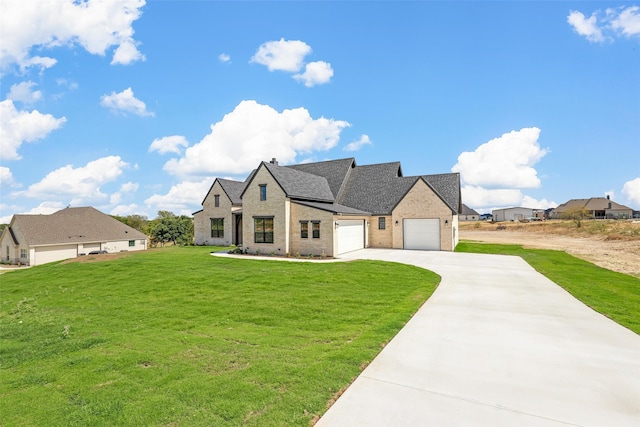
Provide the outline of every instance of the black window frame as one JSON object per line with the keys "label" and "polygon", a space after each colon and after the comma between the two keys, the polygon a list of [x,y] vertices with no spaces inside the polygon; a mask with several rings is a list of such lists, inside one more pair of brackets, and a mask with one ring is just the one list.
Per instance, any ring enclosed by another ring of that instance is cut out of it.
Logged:
{"label": "black window frame", "polygon": [[321,238],[320,237],[320,221],[312,221],[312,238],[317,239]]}
{"label": "black window frame", "polygon": [[267,199],[267,185],[265,184],[260,184],[259,187],[260,201],[266,201]]}
{"label": "black window frame", "polygon": [[386,217],[379,217],[378,220],[378,229],[381,230],[385,230],[386,228]]}
{"label": "black window frame", "polygon": [[135,240],[129,240],[128,242],[128,246],[131,247],[135,247]]}
{"label": "black window frame", "polygon": [[[254,217],[254,243],[265,243],[270,244],[274,243],[274,217]],[[270,225],[271,231],[269,231],[269,223]]]}
{"label": "black window frame", "polygon": [[[210,218],[211,230],[211,238],[224,238],[224,218]],[[214,225],[216,226],[214,229]],[[215,225],[214,223],[215,220]]]}
{"label": "black window frame", "polygon": [[220,196],[216,194],[215,196],[214,194],[214,207],[220,207]]}
{"label": "black window frame", "polygon": [[300,221],[301,229],[301,238],[308,238],[309,236],[309,222],[307,221]]}

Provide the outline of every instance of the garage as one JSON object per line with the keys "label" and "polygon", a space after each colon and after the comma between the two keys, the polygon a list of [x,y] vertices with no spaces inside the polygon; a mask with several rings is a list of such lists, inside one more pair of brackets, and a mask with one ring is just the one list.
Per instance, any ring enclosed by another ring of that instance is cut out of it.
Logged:
{"label": "garage", "polygon": [[440,239],[440,219],[403,219],[403,234],[404,240],[403,245],[404,249],[417,250],[441,250]]}
{"label": "garage", "polygon": [[50,262],[72,258],[75,258],[77,255],[77,245],[73,244],[74,245],[63,245],[39,247],[35,247],[35,260],[34,265],[39,265]]}
{"label": "garage", "polygon": [[365,245],[364,240],[365,236],[364,229],[364,220],[336,220],[337,230],[337,255],[364,248]]}

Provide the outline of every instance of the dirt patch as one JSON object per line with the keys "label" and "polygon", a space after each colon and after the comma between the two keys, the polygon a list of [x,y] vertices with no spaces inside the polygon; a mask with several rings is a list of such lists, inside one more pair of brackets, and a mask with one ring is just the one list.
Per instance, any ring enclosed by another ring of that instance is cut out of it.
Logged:
{"label": "dirt patch", "polygon": [[[583,259],[610,270],[632,275],[640,278],[640,223],[628,222],[592,223],[588,224],[589,228],[579,230],[574,224],[566,222],[550,222],[538,224],[504,223],[495,224],[487,223],[460,223],[460,239],[465,240],[504,244],[519,244],[526,248],[535,248],[561,250],[579,258]],[[503,229],[498,230],[498,225],[503,225]]]}
{"label": "dirt patch", "polygon": [[91,255],[78,256],[78,257],[65,260],[60,264],[79,263],[86,263],[101,262],[113,260],[129,256],[128,252],[120,252],[116,253]]}

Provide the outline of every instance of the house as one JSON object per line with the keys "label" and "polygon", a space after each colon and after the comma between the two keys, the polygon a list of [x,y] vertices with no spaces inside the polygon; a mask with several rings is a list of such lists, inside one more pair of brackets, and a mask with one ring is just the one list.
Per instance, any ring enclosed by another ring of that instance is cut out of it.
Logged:
{"label": "house", "polygon": [[461,212],[459,216],[459,221],[476,221],[480,220],[480,214],[476,211],[470,208],[464,204],[462,204]]}
{"label": "house", "polygon": [[365,247],[394,248],[453,251],[458,241],[458,215],[462,206],[460,198],[460,176],[456,173],[404,177],[399,162],[359,166],[353,157],[321,162],[282,166],[274,158],[269,162],[261,162],[244,182],[215,179],[202,204],[203,208],[194,213],[195,244],[219,245],[242,244],[247,253],[280,254],[305,254],[334,256]]}
{"label": "house", "polygon": [[52,214],[45,215],[18,214],[13,216],[8,226],[4,229],[0,238],[0,254],[2,262],[14,264],[19,263],[34,266],[75,257],[97,251],[115,252],[143,250],[147,249],[147,236],[142,233],[91,207],[68,207]]}
{"label": "house", "polygon": [[508,221],[516,221],[528,219],[537,217],[539,210],[529,208],[521,207],[509,207],[511,208],[497,209],[492,210],[492,217],[493,221],[497,222]]}
{"label": "house", "polygon": [[611,200],[609,196],[605,197],[594,197],[587,199],[572,199],[567,202],[556,207],[550,214],[550,218],[555,219],[562,219],[566,213],[575,210],[583,209],[584,211],[588,212],[590,217],[596,219],[629,219],[633,217],[633,210],[626,206],[617,203]]}

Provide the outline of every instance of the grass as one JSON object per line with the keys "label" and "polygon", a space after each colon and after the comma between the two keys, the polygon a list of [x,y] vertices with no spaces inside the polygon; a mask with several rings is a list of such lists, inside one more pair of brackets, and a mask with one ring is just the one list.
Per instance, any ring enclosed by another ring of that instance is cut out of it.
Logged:
{"label": "grass", "polygon": [[583,303],[640,335],[640,279],[627,275],[602,268],[561,251],[537,249],[525,249],[519,245],[506,245],[479,243],[463,241],[458,244],[456,251],[461,252],[514,255],[521,257],[535,269],[562,287]]}
{"label": "grass", "polygon": [[219,258],[209,256],[211,248],[175,247],[136,253],[106,262],[54,263],[0,275],[0,411],[3,425],[22,426],[153,425],[172,426],[280,425],[307,426],[325,411],[329,402],[345,389],[433,292],[440,278],[433,273],[405,265],[368,261],[344,263],[297,263]]}

